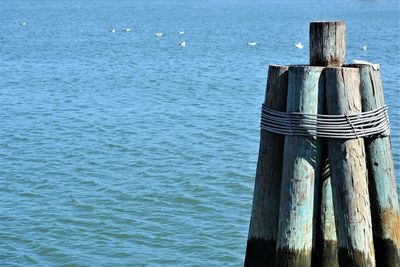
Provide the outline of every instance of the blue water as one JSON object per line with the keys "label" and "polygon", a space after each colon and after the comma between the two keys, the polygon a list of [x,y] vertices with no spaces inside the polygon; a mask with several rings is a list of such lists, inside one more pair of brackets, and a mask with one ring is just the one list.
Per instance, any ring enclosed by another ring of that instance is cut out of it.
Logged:
{"label": "blue water", "polygon": [[[244,1],[180,1],[176,0],[130,1],[99,1],[1,0],[0,8],[0,266],[161,266],[241,266],[243,261],[249,223],[255,172],[258,153],[260,109],[264,96],[268,64],[308,63],[308,27],[311,20],[345,20],[347,24],[347,60],[362,59],[381,64],[386,101],[389,107],[392,130],[392,141],[397,178],[400,170],[400,130],[399,77],[400,54],[399,0],[379,1]],[[293,48],[294,41],[303,41],[304,50]],[[161,39],[153,34],[159,30],[167,34]],[[247,46],[247,41],[257,41],[257,47]],[[132,32],[121,32],[124,27],[132,28]],[[116,33],[108,32],[110,27],[116,27]],[[175,31],[185,31],[185,35],[178,36]],[[184,39],[186,47],[177,46]],[[366,43],[367,51],[360,49]]]}

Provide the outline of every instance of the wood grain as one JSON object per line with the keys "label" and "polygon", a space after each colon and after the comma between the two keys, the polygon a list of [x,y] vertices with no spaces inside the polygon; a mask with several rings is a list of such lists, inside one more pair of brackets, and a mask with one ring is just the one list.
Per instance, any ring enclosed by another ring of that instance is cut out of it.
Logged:
{"label": "wood grain", "polygon": [[[284,136],[261,130],[260,135],[260,144],[253,200],[252,210],[245,261],[245,266],[266,266],[274,262],[276,246],[276,237],[278,225],[282,166]],[[265,101],[266,107],[281,111],[286,111],[286,106],[288,75],[288,66],[269,66]]]}
{"label": "wood grain", "polygon": [[[328,148],[330,163],[332,188],[336,227],[338,243],[339,261],[340,266],[375,266],[375,258],[372,231],[372,227],[369,196],[367,180],[367,171],[364,144],[364,140],[361,138],[348,140],[334,139],[328,139]],[[360,76],[358,68],[338,68],[328,67],[325,74],[326,79],[327,113],[333,115],[361,113]]]}
{"label": "wood grain", "polygon": [[[367,158],[370,197],[371,201],[372,220],[377,266],[387,266],[389,267],[400,266],[400,213],[398,200],[397,187],[392,155],[390,139],[388,135],[384,135],[365,139],[365,143]],[[370,65],[358,65],[360,73],[362,104],[362,111],[370,111],[382,107],[384,103],[383,91],[379,68],[377,69]]]}
{"label": "wood grain", "polygon": [[[285,138],[284,151],[279,221],[277,244],[277,255],[276,266],[311,266],[313,238],[314,234],[314,200],[315,184],[318,183],[320,150],[320,138],[300,136],[291,136],[287,135]],[[320,113],[323,109],[324,91],[324,82],[323,67],[299,66],[289,66],[289,72],[288,85],[287,112],[300,112],[314,114]]]}
{"label": "wood grain", "polygon": [[319,66],[341,66],[345,63],[346,43],[346,27],[344,22],[310,22],[310,65]]}

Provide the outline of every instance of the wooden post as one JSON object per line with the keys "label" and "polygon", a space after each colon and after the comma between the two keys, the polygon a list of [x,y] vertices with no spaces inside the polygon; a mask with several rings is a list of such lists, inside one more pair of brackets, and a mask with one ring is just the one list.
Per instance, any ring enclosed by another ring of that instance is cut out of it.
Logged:
{"label": "wooden post", "polygon": [[345,34],[346,30],[345,23],[343,22],[311,22],[310,25],[310,65],[319,66],[342,66],[345,62],[345,56],[346,38]]}
{"label": "wooden post", "polygon": [[[278,225],[280,190],[281,183],[282,161],[283,154],[284,136],[261,130],[260,135],[260,145],[256,176],[252,210],[245,261],[245,266],[266,266],[274,262],[276,246],[276,236]],[[286,106],[288,75],[288,66],[269,66],[265,103],[267,107],[280,111],[286,111]]]}
{"label": "wooden post", "polygon": [[[337,249],[337,241],[334,217],[332,193],[327,146],[326,140],[324,140],[325,145],[323,146],[322,159],[322,178],[318,189],[320,201],[318,207],[316,230],[317,232],[315,239],[315,252],[313,261],[316,266],[329,267],[338,266]],[[346,27],[344,22],[310,22],[310,64],[322,66],[335,66],[340,67],[345,63],[346,45]]]}
{"label": "wooden post", "polygon": [[[374,239],[376,259],[377,266],[385,266],[389,267],[400,266],[400,214],[396,181],[391,150],[390,137],[385,135],[377,137],[365,138],[365,144],[366,148],[370,195],[372,216],[372,220]],[[380,75],[379,66],[363,65],[358,65],[360,72],[361,86],[362,106],[363,112],[370,111],[384,106],[384,99],[382,85]]]}
{"label": "wooden post", "polygon": [[[364,141],[362,138],[358,139],[337,139],[329,138],[328,145],[331,173],[331,178],[333,193],[333,199],[338,243],[339,259],[340,266],[375,266],[375,259],[373,242],[372,229],[369,195],[367,181],[367,171],[365,157]],[[360,83],[360,76],[358,68],[338,68],[328,67],[325,74],[326,82],[327,108],[328,114],[335,115],[360,113],[362,110],[361,106]]]}
{"label": "wooden post", "polygon": [[[294,136],[286,135],[285,140],[284,149],[282,181],[278,232],[277,243],[277,251],[276,266],[295,266],[304,267],[311,266],[313,237],[314,193],[314,185],[318,180],[319,168],[318,164],[319,160],[320,143],[318,138],[292,135]],[[319,113],[323,110],[324,90],[324,82],[323,67],[299,66],[289,66],[287,112],[299,112],[315,114]]]}
{"label": "wooden post", "polygon": [[313,252],[313,258],[314,266],[329,267],[339,267],[337,248],[337,241],[333,205],[333,200],[331,182],[330,171],[327,147],[327,140],[323,140],[324,142],[322,154],[322,172],[319,187],[319,194],[320,204],[318,207],[316,230],[317,229],[315,250]]}

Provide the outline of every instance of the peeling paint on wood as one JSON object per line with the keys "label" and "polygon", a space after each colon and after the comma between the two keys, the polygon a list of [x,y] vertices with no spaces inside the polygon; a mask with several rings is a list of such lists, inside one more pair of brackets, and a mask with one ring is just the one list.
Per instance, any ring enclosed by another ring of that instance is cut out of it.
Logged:
{"label": "peeling paint on wood", "polygon": [[[315,183],[318,183],[320,150],[320,138],[299,136],[285,136],[281,193],[278,234],[277,241],[277,255],[276,266],[311,266],[311,258],[314,230],[314,193]],[[302,66],[289,66],[287,112],[301,112],[315,114],[319,113],[323,110],[324,92],[324,77],[323,72],[324,68],[320,67]]]}
{"label": "peeling paint on wood", "polygon": [[[245,260],[245,266],[267,266],[274,263],[276,247],[276,236],[278,227],[281,179],[282,173],[282,160],[283,154],[284,136],[261,130],[260,135],[260,145],[256,176],[252,210]],[[269,66],[265,103],[268,107],[280,111],[286,111],[286,106],[288,75],[288,66]]]}

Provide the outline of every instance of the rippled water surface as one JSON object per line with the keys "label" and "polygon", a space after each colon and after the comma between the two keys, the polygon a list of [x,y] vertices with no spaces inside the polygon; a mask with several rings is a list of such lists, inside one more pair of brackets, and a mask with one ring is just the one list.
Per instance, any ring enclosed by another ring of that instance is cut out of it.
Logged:
{"label": "rippled water surface", "polygon": [[[133,1],[28,1],[2,0],[0,7],[0,265],[83,266],[159,266],[238,266],[242,265],[247,237],[258,148],[260,109],[264,96],[268,64],[308,63],[308,22],[314,20],[347,20],[347,60],[362,59],[380,63],[387,103],[390,109],[393,149],[398,178],[400,166],[399,41],[399,1],[244,1],[179,1],[175,0]],[[293,48],[294,41],[304,42],[304,50]],[[247,46],[247,41],[257,41],[256,47]],[[154,32],[165,32],[163,37],[156,37]],[[179,41],[186,41],[186,47],[177,46]],[[120,31],[123,27],[132,28],[131,32]],[[185,35],[177,35],[176,31],[185,31]],[[360,48],[367,44],[367,52]]]}

